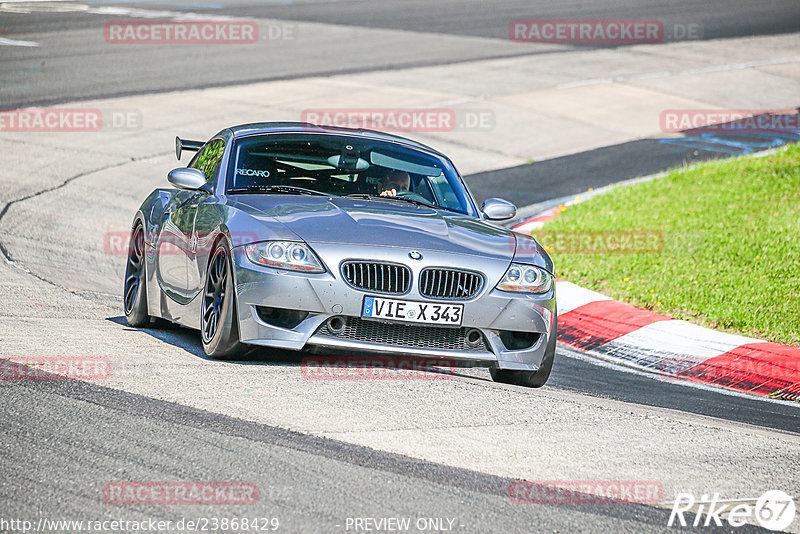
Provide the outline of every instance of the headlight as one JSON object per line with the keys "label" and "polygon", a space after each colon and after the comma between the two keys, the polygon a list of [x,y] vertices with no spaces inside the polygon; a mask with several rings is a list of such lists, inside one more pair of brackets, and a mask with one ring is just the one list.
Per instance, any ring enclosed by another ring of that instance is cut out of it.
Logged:
{"label": "headlight", "polygon": [[269,241],[250,244],[244,247],[248,259],[254,263],[262,265],[284,269],[309,273],[321,273],[325,271],[320,262],[308,246],[302,243],[287,241]]}
{"label": "headlight", "polygon": [[553,280],[553,276],[545,270],[535,266],[512,263],[506,272],[502,280],[497,284],[496,289],[505,291],[534,293],[538,294],[547,292],[552,286]]}

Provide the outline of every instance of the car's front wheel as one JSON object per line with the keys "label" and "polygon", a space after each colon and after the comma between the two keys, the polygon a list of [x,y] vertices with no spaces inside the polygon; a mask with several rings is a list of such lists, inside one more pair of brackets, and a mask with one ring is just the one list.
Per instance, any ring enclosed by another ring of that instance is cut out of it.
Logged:
{"label": "car's front wheel", "polygon": [[233,287],[232,263],[230,250],[224,238],[213,249],[206,273],[201,311],[201,333],[203,348],[207,355],[215,359],[232,358],[242,354],[242,345],[239,340],[238,321],[235,293]]}
{"label": "car's front wheel", "polygon": [[551,373],[555,352],[557,335],[555,329],[551,333],[540,368],[536,371],[528,371],[497,369],[490,369],[490,373],[494,381],[502,383],[512,384],[535,388],[542,387],[547,381]]}
{"label": "car's front wheel", "polygon": [[129,245],[125,276],[123,300],[125,316],[128,324],[133,327],[146,327],[150,325],[150,318],[147,307],[145,265],[145,243],[143,226],[139,221],[132,231]]}

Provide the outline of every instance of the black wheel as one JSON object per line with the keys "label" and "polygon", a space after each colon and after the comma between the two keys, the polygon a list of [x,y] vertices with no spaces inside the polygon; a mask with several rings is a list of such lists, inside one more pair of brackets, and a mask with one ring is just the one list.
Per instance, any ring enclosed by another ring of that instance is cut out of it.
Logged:
{"label": "black wheel", "polygon": [[548,342],[542,364],[538,371],[525,371],[498,369],[490,369],[491,378],[496,382],[512,384],[535,388],[542,387],[547,381],[550,375],[552,369],[555,353],[557,333],[554,329]]}
{"label": "black wheel", "polygon": [[123,302],[126,319],[128,324],[133,327],[144,327],[150,325],[150,316],[148,316],[145,268],[145,246],[144,231],[141,223],[137,223],[132,232],[129,246],[124,285]]}
{"label": "black wheel", "polygon": [[201,310],[201,334],[204,351],[212,358],[231,358],[241,355],[243,347],[239,340],[238,325],[238,320],[231,268],[230,253],[227,243],[223,240],[217,244],[212,253],[207,270],[203,294],[203,300]]}

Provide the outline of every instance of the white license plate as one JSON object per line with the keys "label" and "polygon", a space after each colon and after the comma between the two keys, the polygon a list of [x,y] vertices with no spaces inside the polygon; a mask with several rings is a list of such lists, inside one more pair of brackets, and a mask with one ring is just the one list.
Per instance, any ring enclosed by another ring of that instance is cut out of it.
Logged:
{"label": "white license plate", "polygon": [[368,296],[363,299],[362,317],[369,318],[418,323],[460,326],[462,321],[463,305],[459,304],[451,304],[431,303],[390,299]]}

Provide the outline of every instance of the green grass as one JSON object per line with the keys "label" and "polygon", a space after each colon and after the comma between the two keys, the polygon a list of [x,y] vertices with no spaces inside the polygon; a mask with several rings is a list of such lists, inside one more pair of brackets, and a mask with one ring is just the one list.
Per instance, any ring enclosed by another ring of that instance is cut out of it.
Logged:
{"label": "green grass", "polygon": [[[551,251],[558,276],[637,306],[713,328],[782,343],[800,345],[800,146],[794,145],[771,156],[706,163],[690,169],[679,169],[660,179],[627,187],[618,187],[587,202],[571,207],[533,234]],[[628,231],[659,237],[658,246],[639,248],[639,252],[611,253],[596,247],[596,236],[609,236],[608,231]],[[566,246],[565,237],[588,236],[593,240],[578,250]]]}

